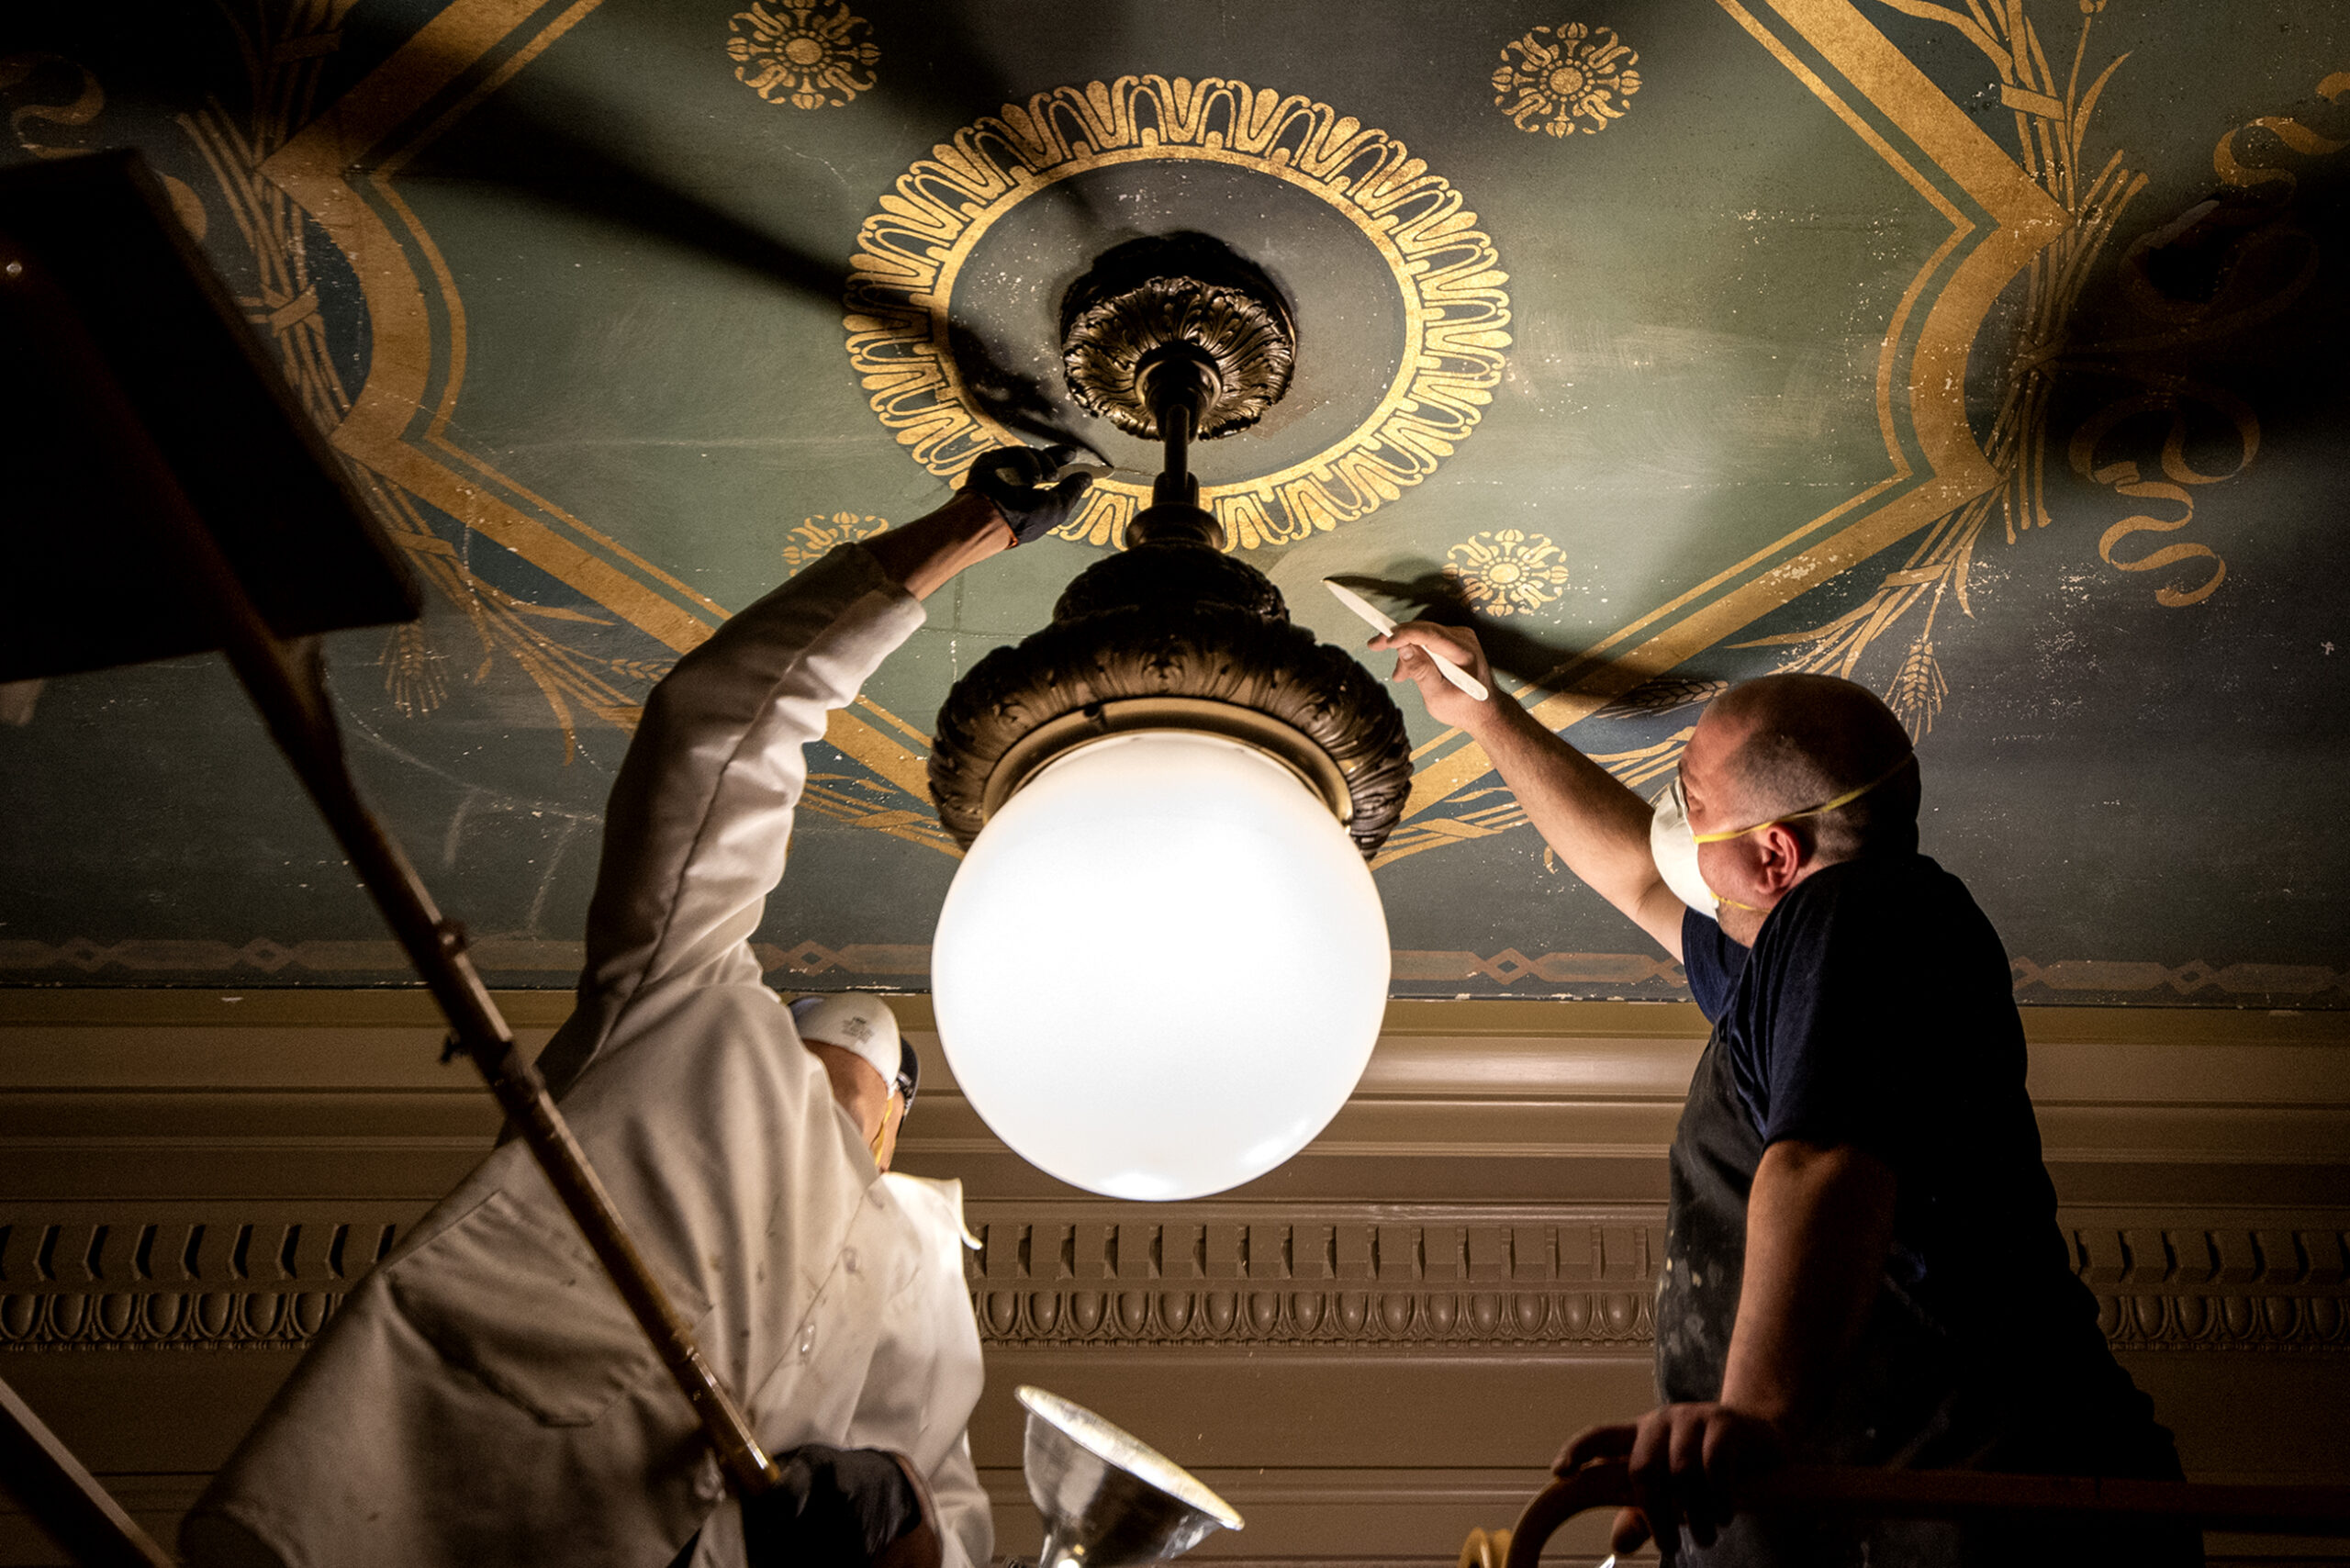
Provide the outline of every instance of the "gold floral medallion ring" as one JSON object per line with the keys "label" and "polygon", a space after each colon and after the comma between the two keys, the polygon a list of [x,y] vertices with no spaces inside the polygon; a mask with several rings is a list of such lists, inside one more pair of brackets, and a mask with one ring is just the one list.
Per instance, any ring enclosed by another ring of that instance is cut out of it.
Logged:
{"label": "gold floral medallion ring", "polygon": [[[981,452],[1023,439],[972,394],[952,348],[956,286],[989,230],[1040,192],[1080,174],[1146,162],[1207,162],[1268,176],[1325,202],[1375,250],[1399,295],[1404,338],[1392,376],[1364,417],[1322,450],[1265,474],[1203,485],[1202,499],[1236,549],[1290,543],[1364,516],[1426,479],[1475,428],[1502,375],[1510,308],[1495,250],[1458,191],[1392,136],[1314,100],[1225,79],[1172,79],[1151,74],[1058,88],[968,125],[900,177],[862,225],[845,301],[848,352],[881,421],[931,474],[956,479]],[[1149,500],[1148,484],[1116,476],[1097,482],[1062,536],[1101,545],[1122,543],[1126,524]]]}

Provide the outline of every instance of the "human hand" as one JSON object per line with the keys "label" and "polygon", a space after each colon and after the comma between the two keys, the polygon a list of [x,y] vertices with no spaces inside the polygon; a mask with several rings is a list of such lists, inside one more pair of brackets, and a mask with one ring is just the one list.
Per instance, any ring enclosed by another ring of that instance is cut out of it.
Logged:
{"label": "human hand", "polygon": [[1700,1548],[1709,1547],[1734,1512],[1740,1486],[1782,1462],[1785,1449],[1776,1426],[1760,1417],[1713,1402],[1661,1406],[1634,1423],[1591,1428],[1570,1440],[1552,1465],[1553,1473],[1564,1475],[1597,1460],[1626,1460],[1636,1502],[1617,1513],[1611,1536],[1611,1551],[1622,1557],[1653,1536],[1663,1556],[1674,1557],[1683,1529]]}
{"label": "human hand", "polygon": [[1450,684],[1426,650],[1433,649],[1492,691],[1494,688],[1493,672],[1473,631],[1416,621],[1399,624],[1392,632],[1371,639],[1370,648],[1399,654],[1393,680],[1409,680],[1417,687],[1430,716],[1449,726],[1471,730],[1494,714],[1503,700],[1498,696],[1482,702]]}
{"label": "human hand", "polygon": [[774,1486],[743,1500],[745,1560],[750,1568],[777,1568],[809,1562],[867,1564],[872,1568],[938,1568],[942,1555],[927,1499],[911,1465],[902,1455],[878,1449],[842,1449],[811,1443],[775,1457],[782,1477]]}
{"label": "human hand", "polygon": [[1078,455],[1076,447],[1057,445],[1040,450],[1024,446],[1000,448],[980,454],[972,466],[964,487],[990,501],[1013,532],[1015,543],[1028,543],[1067,522],[1076,513],[1092,476],[1076,473],[1054,484],[1051,476]]}

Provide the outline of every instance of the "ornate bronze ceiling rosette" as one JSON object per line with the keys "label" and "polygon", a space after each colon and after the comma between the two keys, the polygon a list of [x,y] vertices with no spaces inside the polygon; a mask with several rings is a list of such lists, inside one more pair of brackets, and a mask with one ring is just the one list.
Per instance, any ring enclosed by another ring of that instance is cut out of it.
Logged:
{"label": "ornate bronze ceiling rosette", "polygon": [[[1024,201],[1070,176],[1133,162],[1201,161],[1239,167],[1282,181],[1326,202],[1371,242],[1395,280],[1406,328],[1397,372],[1369,416],[1337,443],[1274,473],[1207,488],[1203,498],[1237,549],[1292,542],[1363,516],[1425,479],[1476,426],[1502,375],[1510,308],[1495,249],[1458,191],[1390,135],[1314,100],[1233,81],[1144,75],[1057,88],[966,126],[899,178],[862,225],[845,301],[848,352],[881,421],[930,473],[953,480],[982,452],[1021,439],[989,415],[963,385],[949,342],[957,278],[988,230]],[[1122,543],[1125,524],[1148,500],[1148,487],[1113,476],[1101,482],[1062,535],[1100,545]]]}
{"label": "ornate bronze ceiling rosette", "polygon": [[1159,440],[1163,436],[1147,394],[1152,362],[1181,344],[1203,355],[1216,386],[1193,433],[1197,440],[1216,439],[1254,426],[1289,387],[1296,349],[1296,329],[1280,290],[1260,270],[1207,235],[1180,235],[1136,240],[1105,253],[1069,292],[1062,308],[1063,364],[1069,386],[1079,404],[1142,440]]}
{"label": "ornate bronze ceiling rosette", "polygon": [[1064,591],[1048,627],[985,656],[956,683],[938,716],[929,764],[930,790],[943,826],[968,847],[996,809],[1051,759],[1103,736],[1144,728],[1204,731],[1246,742],[1291,769],[1332,808],[1368,859],[1399,819],[1412,781],[1409,747],[1400,711],[1379,681],[1352,655],[1292,623],[1278,589],[1257,569],[1200,543],[1137,543],[1087,568]]}

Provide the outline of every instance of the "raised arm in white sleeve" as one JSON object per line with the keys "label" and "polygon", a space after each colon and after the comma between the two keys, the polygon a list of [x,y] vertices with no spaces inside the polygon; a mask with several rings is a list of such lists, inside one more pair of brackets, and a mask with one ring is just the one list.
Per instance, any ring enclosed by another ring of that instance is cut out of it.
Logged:
{"label": "raised arm in white sleeve", "polygon": [[796,805],[805,781],[804,745],[824,734],[827,712],[853,700],[862,682],[924,619],[919,601],[886,574],[864,545],[844,544],[729,622],[683,658],[652,693],[610,796],[576,1009],[540,1058],[551,1088],[559,1094],[599,1051],[623,1012],[666,986],[758,980],[760,969],[747,944],[782,873]]}

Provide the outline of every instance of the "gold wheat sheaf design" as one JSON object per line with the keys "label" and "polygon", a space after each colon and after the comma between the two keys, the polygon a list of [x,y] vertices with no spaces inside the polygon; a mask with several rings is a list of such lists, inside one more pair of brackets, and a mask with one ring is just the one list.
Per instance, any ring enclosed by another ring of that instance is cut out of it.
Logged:
{"label": "gold wheat sheaf design", "polygon": [[[1203,160],[1250,169],[1316,195],[1353,222],[1385,259],[1403,297],[1406,330],[1397,374],[1371,416],[1334,446],[1277,473],[1203,491],[1237,549],[1288,543],[1362,517],[1427,477],[1476,426],[1503,370],[1510,308],[1495,250],[1460,193],[1393,137],[1311,99],[1220,78],[1194,81],[1151,75],[1057,88],[968,125],[900,177],[861,228],[845,301],[849,353],[881,421],[931,474],[956,478],[985,450],[1019,439],[986,415],[962,387],[948,345],[949,308],[957,275],[988,230],[1020,203],[1057,180],[1131,162]],[[1058,532],[1094,544],[1115,544],[1147,494],[1145,487],[1114,477],[1096,484],[1085,509]]]}

